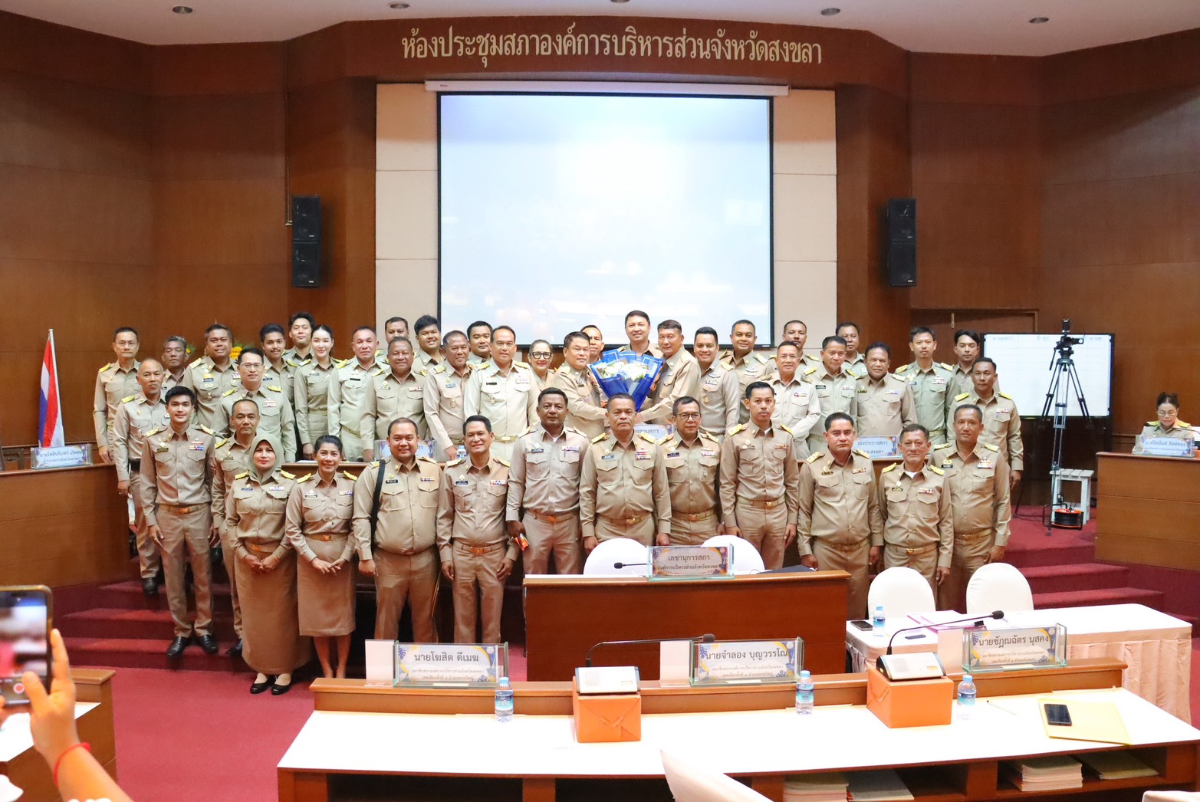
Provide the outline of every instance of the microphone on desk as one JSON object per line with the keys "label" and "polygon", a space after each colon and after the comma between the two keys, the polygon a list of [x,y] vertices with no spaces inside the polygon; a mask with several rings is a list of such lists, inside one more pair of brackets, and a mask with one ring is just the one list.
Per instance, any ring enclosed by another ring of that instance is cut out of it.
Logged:
{"label": "microphone on desk", "polygon": [[982,626],[984,620],[989,618],[998,620],[1004,618],[1004,612],[999,609],[987,615],[981,616],[971,616],[959,620],[955,620],[933,624],[924,624],[900,629],[893,633],[888,642],[886,654],[890,656],[893,652],[893,643],[896,636],[903,632],[927,628],[931,626],[943,626],[974,621],[977,626]]}
{"label": "microphone on desk", "polygon": [[715,635],[707,633],[697,637],[687,638],[663,638],[609,641],[603,641],[595,644],[589,649],[585,662],[585,667],[591,667],[593,651],[602,646],[615,645],[631,645],[658,644],[669,642],[686,641],[709,644],[715,642]]}
{"label": "microphone on desk", "polygon": [[621,562],[613,562],[613,569],[621,569],[625,567],[640,566],[645,566],[650,563],[644,562],[637,563]]}

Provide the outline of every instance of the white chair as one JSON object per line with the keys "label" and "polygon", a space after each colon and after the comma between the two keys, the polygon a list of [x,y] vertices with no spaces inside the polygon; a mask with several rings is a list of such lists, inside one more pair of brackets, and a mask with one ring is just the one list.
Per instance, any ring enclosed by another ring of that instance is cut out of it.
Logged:
{"label": "white chair", "polygon": [[872,614],[876,607],[882,605],[886,616],[890,618],[907,616],[911,613],[935,611],[936,607],[933,591],[927,580],[916,570],[905,567],[893,567],[885,570],[876,576],[869,587],[868,596],[868,615]]}
{"label": "white chair", "polygon": [[750,542],[736,535],[719,535],[708,539],[703,545],[709,547],[728,547],[732,549],[733,568],[735,575],[755,574],[765,570],[765,565],[759,552]]}
{"label": "white chair", "polygon": [[670,790],[676,802],[761,802],[768,798],[739,782],[700,763],[664,749],[661,754],[664,771]]}
{"label": "white chair", "polygon": [[[614,538],[602,542],[588,555],[583,571],[584,575],[595,576],[619,576],[623,575],[646,576],[648,572],[648,554],[647,547],[635,540],[628,538]],[[622,563],[622,567],[617,568],[615,563]]]}
{"label": "white chair", "polygon": [[972,615],[1001,610],[1006,612],[1034,610],[1032,594],[1029,583],[1015,566],[1005,563],[990,563],[979,568],[970,579],[966,592],[966,614]]}

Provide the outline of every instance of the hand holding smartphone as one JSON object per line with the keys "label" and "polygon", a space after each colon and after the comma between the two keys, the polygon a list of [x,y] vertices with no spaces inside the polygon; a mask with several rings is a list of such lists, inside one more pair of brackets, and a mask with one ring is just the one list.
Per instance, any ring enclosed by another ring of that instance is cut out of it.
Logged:
{"label": "hand holding smartphone", "polygon": [[30,671],[37,675],[44,685],[49,689],[52,672],[52,663],[49,635],[52,624],[52,591],[46,586],[2,586],[0,590],[0,695],[5,701],[5,707],[29,704],[22,676],[25,672]]}

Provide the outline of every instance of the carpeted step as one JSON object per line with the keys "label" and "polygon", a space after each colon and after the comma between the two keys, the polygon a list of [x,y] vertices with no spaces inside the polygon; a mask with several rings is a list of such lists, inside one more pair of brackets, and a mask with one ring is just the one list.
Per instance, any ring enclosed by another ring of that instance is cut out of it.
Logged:
{"label": "carpeted step", "polygon": [[[147,609],[160,610],[167,610],[166,588],[160,586],[157,597],[148,598],[143,595],[141,580],[131,580],[99,586],[96,591],[95,607],[143,610]],[[214,584],[212,588],[214,604],[218,609],[231,609],[228,586],[223,584]],[[189,592],[189,607],[194,606],[193,595]]]}
{"label": "carpeted step", "polygon": [[1035,609],[1138,603],[1161,611],[1164,595],[1159,591],[1128,587],[1041,593],[1035,593],[1033,599]]}
{"label": "carpeted step", "polygon": [[[156,641],[168,641],[174,637],[174,623],[169,611],[164,609],[145,609],[99,608],[66,614],[58,619],[65,637],[133,639],[148,639]],[[235,637],[232,620],[229,616],[217,614],[214,620],[215,628],[214,633],[218,640],[232,642]]]}
{"label": "carpeted step", "polygon": [[1075,538],[1069,540],[1052,538],[1046,538],[1046,543],[1039,543],[1032,546],[1025,543],[1012,544],[1006,549],[1004,561],[1008,562],[1021,569],[1029,567],[1058,566],[1093,562],[1095,550],[1094,544],[1082,542]]}
{"label": "carpeted step", "polygon": [[1051,566],[1022,567],[1021,572],[1028,580],[1034,594],[1054,592],[1093,590],[1101,590],[1109,588],[1126,587],[1129,583],[1129,570],[1126,566],[1095,563],[1082,563]]}
{"label": "carpeted step", "polygon": [[208,656],[195,644],[189,646],[178,660],[168,660],[165,654],[171,639],[139,639],[66,637],[65,642],[73,666],[199,670],[250,673],[249,669],[241,659],[226,657],[223,652],[233,642],[227,641],[221,643],[222,651],[218,655]]}

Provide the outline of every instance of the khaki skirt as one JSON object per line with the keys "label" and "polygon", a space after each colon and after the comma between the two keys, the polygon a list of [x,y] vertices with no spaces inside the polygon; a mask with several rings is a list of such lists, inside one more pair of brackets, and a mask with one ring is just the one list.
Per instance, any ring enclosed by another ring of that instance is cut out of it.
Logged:
{"label": "khaki skirt", "polygon": [[310,653],[310,641],[299,634],[296,569],[296,553],[289,549],[275,569],[265,574],[258,573],[240,559],[236,561],[235,573],[243,620],[243,659],[254,671],[273,675],[291,672],[308,661]]}
{"label": "khaki skirt", "polygon": [[[325,575],[316,570],[308,560],[297,559],[297,572],[299,623],[299,633],[303,635],[324,637],[346,635],[355,630],[355,580],[353,562],[344,564],[335,575]],[[332,563],[342,556],[346,542],[346,536],[336,536],[328,541],[307,537],[306,542],[318,558]]]}

